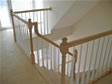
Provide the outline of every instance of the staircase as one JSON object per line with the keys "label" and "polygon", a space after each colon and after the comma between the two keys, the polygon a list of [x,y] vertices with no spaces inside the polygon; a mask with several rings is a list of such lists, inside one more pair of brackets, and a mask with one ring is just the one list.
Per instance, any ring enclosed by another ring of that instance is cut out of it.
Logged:
{"label": "staircase", "polygon": [[[47,69],[43,67],[38,67],[40,66],[36,65],[37,70],[38,70],[48,83],[49,84],[60,84],[61,78],[60,74],[61,76],[61,74],[57,72],[50,70]],[[66,84],[69,84],[70,80],[70,78],[66,76]]]}
{"label": "staircase", "polygon": [[[106,75],[111,72],[112,72],[111,61],[112,58],[110,54],[111,54],[112,39],[111,34],[112,34],[112,30],[97,34],[83,38],[76,40],[68,42],[67,39],[68,38],[63,38],[61,43],[59,45],[45,36],[51,33],[51,30],[49,30],[48,23],[48,12],[49,12],[53,9],[49,8],[44,8],[46,9],[37,9],[33,10],[19,11],[15,12],[11,11],[12,21],[13,25],[14,37],[15,42],[20,46],[29,58],[31,62],[41,74],[49,84],[92,84],[100,78],[102,78],[102,76]],[[34,43],[34,37],[37,38]]]}

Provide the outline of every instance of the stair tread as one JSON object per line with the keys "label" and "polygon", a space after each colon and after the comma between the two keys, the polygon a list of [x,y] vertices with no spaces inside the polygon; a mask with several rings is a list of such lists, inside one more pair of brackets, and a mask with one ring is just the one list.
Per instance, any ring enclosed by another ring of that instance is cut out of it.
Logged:
{"label": "stair tread", "polygon": [[[50,84],[52,83],[53,84],[52,80],[51,79],[46,73],[43,67],[39,67],[37,64],[36,67],[37,69],[46,81]],[[51,83],[49,83],[49,82],[50,82]]]}
{"label": "stair tread", "polygon": [[[38,65],[35,65],[38,70],[48,83],[49,84],[60,84],[61,78],[61,74],[60,74],[57,72],[50,70],[47,69],[43,67],[39,67]],[[69,84],[69,80],[70,81],[68,77],[65,77],[66,82],[64,83]]]}

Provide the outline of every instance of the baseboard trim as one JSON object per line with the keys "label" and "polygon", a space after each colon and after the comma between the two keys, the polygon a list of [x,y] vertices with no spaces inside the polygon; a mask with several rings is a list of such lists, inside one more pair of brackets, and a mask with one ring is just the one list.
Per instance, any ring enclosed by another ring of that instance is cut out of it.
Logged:
{"label": "baseboard trim", "polygon": [[94,84],[98,81],[110,74],[112,73],[112,67],[111,69],[106,72],[105,72],[100,76],[99,77],[94,79],[95,80],[89,81],[89,83],[87,84]]}

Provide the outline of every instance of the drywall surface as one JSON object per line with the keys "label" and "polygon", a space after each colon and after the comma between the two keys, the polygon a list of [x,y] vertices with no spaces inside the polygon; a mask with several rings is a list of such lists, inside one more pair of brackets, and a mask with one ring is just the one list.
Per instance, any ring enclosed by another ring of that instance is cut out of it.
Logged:
{"label": "drywall surface", "polygon": [[73,25],[75,23],[79,20],[90,10],[95,7],[98,2],[102,0],[44,0],[43,5],[44,8],[49,7],[53,8],[52,9],[52,10],[49,14],[49,28],[62,28]]}
{"label": "drywall surface", "polygon": [[[112,30],[112,1],[106,2],[108,1],[103,1],[101,2],[94,8],[90,11],[82,18],[77,23],[73,25],[74,30],[72,35],[70,36],[68,36],[69,41],[78,39],[88,36],[99,33],[100,32],[109,31],[107,30]],[[87,44],[83,44],[82,47],[82,55],[81,60],[80,71],[83,71],[84,65],[86,55],[86,51],[88,54],[86,60],[86,69],[87,71],[90,63],[90,59],[92,51],[93,51],[93,53],[92,62],[91,66],[93,66],[89,69],[92,69],[94,65],[96,54],[98,47],[98,40],[96,40],[94,46],[95,44],[94,48],[95,46],[94,50],[92,50],[92,48],[93,42],[89,42],[88,47],[89,47],[87,52]],[[108,38],[107,36],[105,39],[105,43],[103,49],[102,53],[103,52],[101,55],[102,42],[103,43],[104,38],[101,39],[100,44],[99,52],[98,53],[96,67],[98,67],[98,61],[100,58],[100,54],[102,59],[101,59],[100,70],[103,65],[104,64],[102,58],[103,59],[105,55],[106,58],[109,51],[111,45],[110,42],[111,44],[111,39],[112,39],[110,36],[109,40],[110,38],[109,44],[108,42],[107,44]],[[77,68],[76,72],[77,72],[78,68],[79,57],[81,46],[77,46],[76,48],[77,48],[79,53],[78,56],[78,60],[76,70]],[[106,52],[106,45],[108,44],[108,46],[107,49],[108,49]]]}
{"label": "drywall surface", "polygon": [[75,2],[71,7],[66,13],[60,20],[60,22],[59,20],[55,26],[55,28],[61,28],[75,24],[75,23],[81,19],[84,15],[88,13],[88,11],[95,7],[98,3],[100,0],[94,1],[92,0],[88,1],[85,0],[81,1],[75,1]]}
{"label": "drywall surface", "polygon": [[52,9],[52,10],[49,14],[49,28],[52,28],[50,29],[54,28],[54,27],[61,18],[63,15],[64,17],[64,15],[73,4],[75,0],[70,1],[72,0],[68,1],[64,0],[45,0],[43,3],[43,7],[46,8],[47,7],[51,7]]}
{"label": "drywall surface", "polygon": [[109,30],[112,30],[112,1],[108,1],[110,2],[102,2],[98,5],[92,10],[81,19],[75,24],[74,25],[74,29],[73,33],[69,38],[69,40],[78,39],[82,37],[88,36],[91,35],[101,32]]}

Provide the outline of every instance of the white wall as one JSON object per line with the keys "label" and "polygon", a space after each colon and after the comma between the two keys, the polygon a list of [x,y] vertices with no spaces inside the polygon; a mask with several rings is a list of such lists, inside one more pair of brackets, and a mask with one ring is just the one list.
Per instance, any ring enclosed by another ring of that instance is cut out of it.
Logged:
{"label": "white wall", "polygon": [[51,28],[51,30],[62,17],[63,15],[64,17],[64,15],[70,7],[71,7],[75,0],[65,1],[67,0],[44,0],[43,5],[44,9],[46,7],[52,7],[52,10],[49,14],[49,28]]}
{"label": "white wall", "polygon": [[[112,1],[110,2],[102,2],[98,4],[95,8],[88,12],[88,14],[87,14],[75,24],[73,26],[73,34],[70,36],[68,36],[69,41],[72,40],[78,39],[81,38],[91,35],[101,32],[109,30],[112,30]],[[89,61],[91,54],[90,56],[91,50],[92,48],[90,47],[88,53],[87,61],[86,62],[86,66],[89,66]],[[85,54],[83,54],[82,53],[81,68],[81,72],[83,68]],[[85,49],[86,51],[86,46],[83,48],[83,52],[85,53],[86,52]],[[102,56],[102,58],[103,58],[105,51],[104,51],[106,48],[104,48]],[[95,54],[96,52],[96,50],[97,48],[95,48],[94,53]],[[95,55],[93,57],[93,62],[95,58]],[[89,45],[89,46],[92,46],[91,42]],[[96,47],[97,47],[97,45],[96,43],[95,46]],[[92,65],[94,64],[92,61]],[[82,46],[87,45],[85,44]],[[112,40],[112,38],[109,39]],[[101,45],[100,48],[101,50]],[[107,48],[107,50],[108,49],[110,48]],[[86,70],[88,69],[87,67]],[[79,51],[80,53],[80,50]],[[103,62],[102,63],[103,65]],[[78,66],[77,67],[78,69]]]}
{"label": "white wall", "polygon": [[44,1],[43,4],[44,9],[46,7],[51,7],[52,9],[52,10],[49,14],[49,19],[50,17],[49,24],[49,28],[62,28],[73,25],[75,23],[83,16],[92,8],[101,0],[43,0]]}
{"label": "white wall", "polygon": [[84,37],[86,36],[95,34],[101,32],[109,30],[112,30],[112,1],[110,2],[102,2],[98,5],[92,10],[81,19],[77,23],[72,26],[74,26],[73,30],[73,34],[69,37],[70,40],[77,39],[82,38],[80,37]]}
{"label": "white wall", "polygon": [[55,27],[56,28],[63,28],[67,26],[70,26],[74,24],[78,21],[85,15],[89,12],[87,11],[89,11],[97,5],[100,0],[94,1],[90,0],[90,1],[85,0],[81,1],[76,0],[78,1],[75,1],[75,2],[67,12],[60,20],[60,22],[59,20]]}

